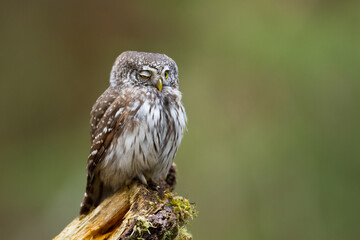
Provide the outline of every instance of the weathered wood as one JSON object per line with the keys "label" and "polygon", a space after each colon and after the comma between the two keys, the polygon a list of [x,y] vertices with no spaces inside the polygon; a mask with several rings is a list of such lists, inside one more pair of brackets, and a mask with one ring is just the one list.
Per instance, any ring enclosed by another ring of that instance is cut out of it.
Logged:
{"label": "weathered wood", "polygon": [[117,192],[112,196],[106,199],[96,208],[87,215],[80,216],[73,220],[54,240],[73,239],[89,239],[98,240],[107,239],[111,240],[120,239],[192,239],[191,235],[187,233],[185,226],[188,220],[193,218],[196,214],[194,206],[185,199],[170,192],[173,189],[176,182],[175,173],[175,168],[172,168],[166,180],[158,185],[151,183],[147,186],[135,182],[130,186]]}

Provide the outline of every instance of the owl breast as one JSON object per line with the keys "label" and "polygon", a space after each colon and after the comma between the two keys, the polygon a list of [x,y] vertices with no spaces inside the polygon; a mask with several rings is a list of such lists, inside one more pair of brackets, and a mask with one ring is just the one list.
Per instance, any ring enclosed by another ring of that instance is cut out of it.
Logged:
{"label": "owl breast", "polygon": [[124,111],[128,111],[132,112],[123,122],[126,126],[123,127],[124,131],[114,137],[99,167],[99,176],[106,186],[116,190],[129,183],[133,178],[150,179],[157,181],[165,178],[170,168],[182,138],[186,123],[186,115],[180,100],[181,98],[180,92],[175,91],[173,94],[179,94],[179,96],[170,98],[157,94],[144,93],[142,96],[126,106],[125,108],[121,108],[116,112],[115,119]]}

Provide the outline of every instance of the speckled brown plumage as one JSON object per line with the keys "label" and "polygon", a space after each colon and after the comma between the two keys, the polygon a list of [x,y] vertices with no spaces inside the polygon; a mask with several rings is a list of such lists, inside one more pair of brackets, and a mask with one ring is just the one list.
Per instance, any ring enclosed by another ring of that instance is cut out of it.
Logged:
{"label": "speckled brown plumage", "polygon": [[157,181],[166,177],[181,141],[186,123],[186,114],[181,102],[181,94],[178,88],[178,72],[176,64],[172,59],[162,54],[134,52],[124,52],[117,58],[111,71],[110,86],[98,99],[92,108],[90,121],[91,127],[91,139],[92,143],[87,168],[88,173],[86,190],[80,211],[81,214],[86,214],[92,207],[96,207],[103,199],[112,194],[120,188],[130,183],[133,179],[137,178],[145,184],[150,179]]}

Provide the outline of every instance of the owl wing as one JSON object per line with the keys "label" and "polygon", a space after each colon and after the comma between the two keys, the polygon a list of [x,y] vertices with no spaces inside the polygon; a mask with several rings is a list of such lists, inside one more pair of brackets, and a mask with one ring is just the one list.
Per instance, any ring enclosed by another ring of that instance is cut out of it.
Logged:
{"label": "owl wing", "polygon": [[112,87],[109,87],[97,100],[93,106],[90,115],[91,135],[91,141],[93,142],[96,135],[95,135],[97,131],[99,128],[99,124],[103,117],[105,113],[109,107],[119,95],[119,90],[116,89]]}
{"label": "owl wing", "polygon": [[86,192],[83,199],[80,210],[80,214],[84,214],[88,213],[92,206],[97,206],[102,198],[103,186],[96,174],[96,168],[103,158],[115,135],[120,135],[124,127],[124,121],[127,115],[126,111],[124,111],[126,103],[120,94],[119,90],[108,88],[99,98],[94,105],[91,112],[91,134],[92,144],[89,157],[88,156],[87,173],[87,181]]}

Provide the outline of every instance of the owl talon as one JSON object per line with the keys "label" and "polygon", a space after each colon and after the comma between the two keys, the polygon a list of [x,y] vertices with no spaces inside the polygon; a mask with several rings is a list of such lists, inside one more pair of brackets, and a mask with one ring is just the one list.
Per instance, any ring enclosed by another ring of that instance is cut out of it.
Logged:
{"label": "owl talon", "polygon": [[147,181],[144,175],[143,174],[139,174],[138,177],[141,182],[145,185],[147,185]]}

